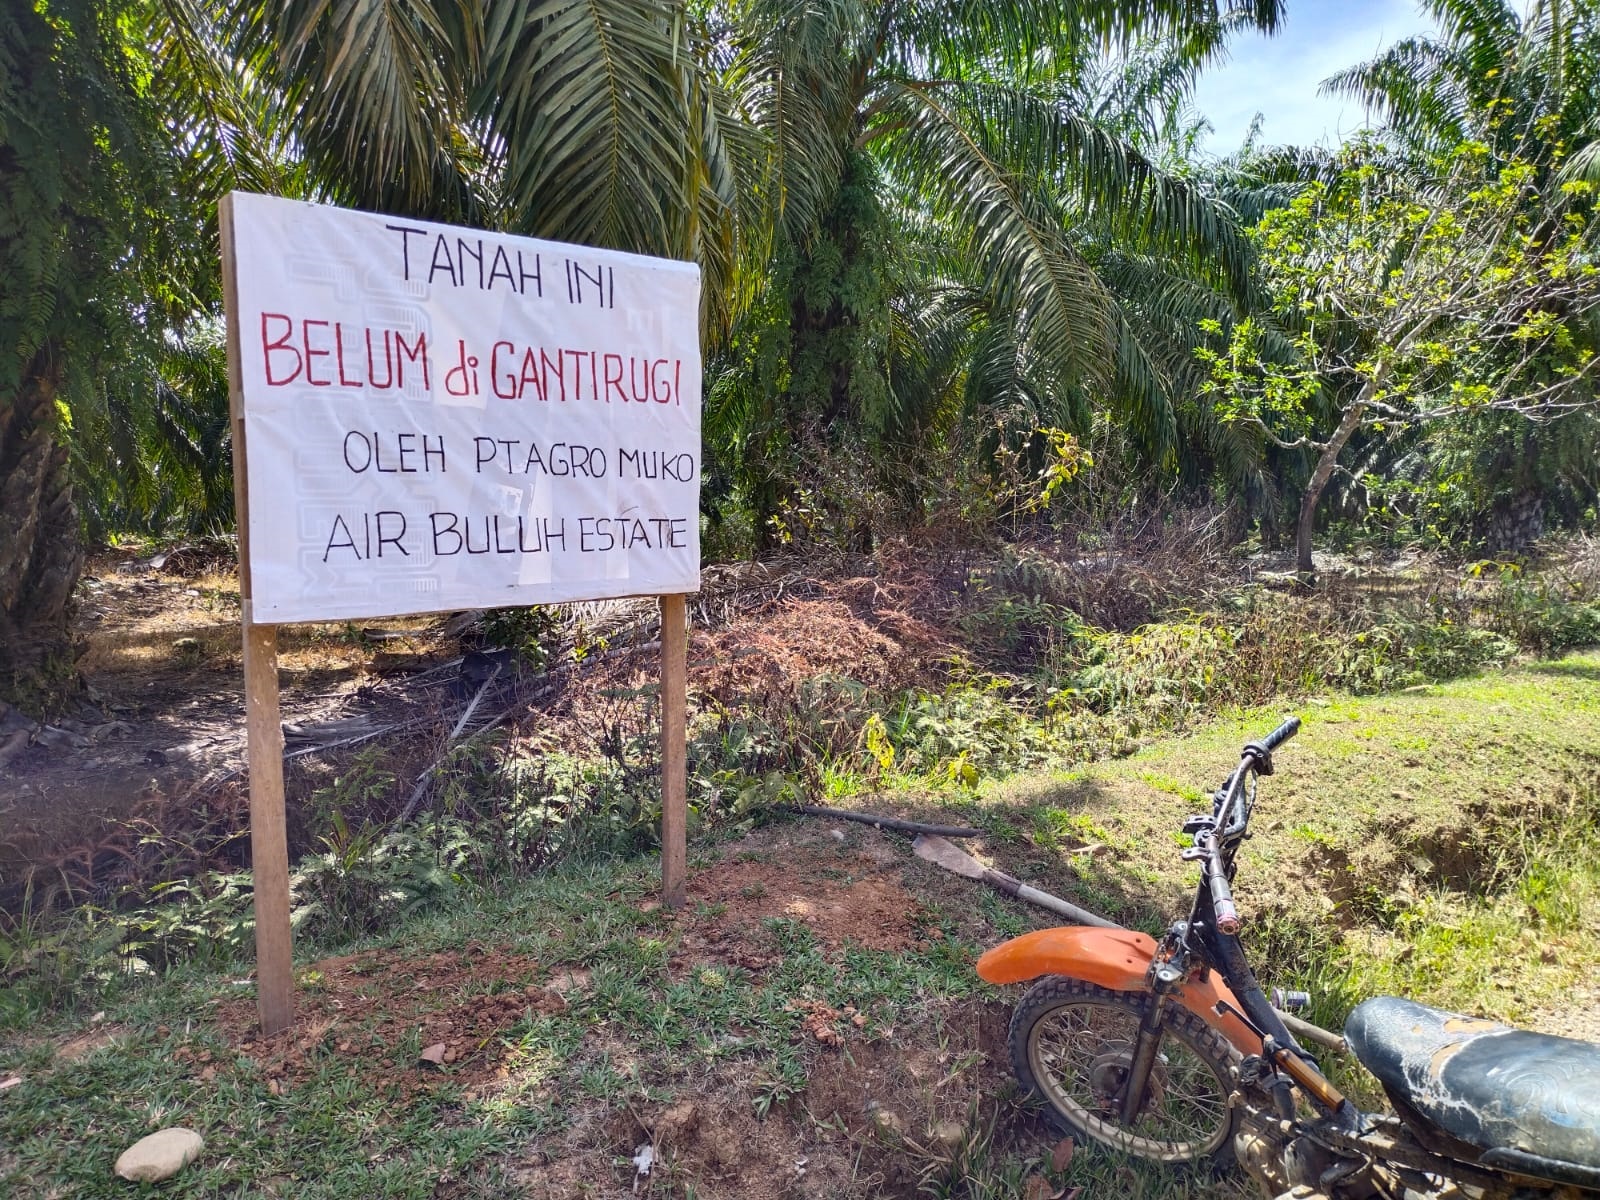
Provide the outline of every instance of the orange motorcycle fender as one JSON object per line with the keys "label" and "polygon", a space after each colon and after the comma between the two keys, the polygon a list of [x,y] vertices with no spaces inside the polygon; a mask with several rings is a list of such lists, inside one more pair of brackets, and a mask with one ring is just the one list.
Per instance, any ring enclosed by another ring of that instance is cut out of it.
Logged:
{"label": "orange motorcycle fender", "polygon": [[[980,977],[993,984],[1015,984],[1050,974],[1080,979],[1114,991],[1145,991],[1148,970],[1158,945],[1148,934],[1130,930],[1072,925],[1029,933],[993,948],[979,958],[976,969]],[[1262,1052],[1261,1040],[1236,1016],[1216,1010],[1219,999],[1240,1010],[1237,998],[1214,971],[1206,979],[1192,978],[1176,994],[1178,1001],[1225,1037],[1242,1055]]]}

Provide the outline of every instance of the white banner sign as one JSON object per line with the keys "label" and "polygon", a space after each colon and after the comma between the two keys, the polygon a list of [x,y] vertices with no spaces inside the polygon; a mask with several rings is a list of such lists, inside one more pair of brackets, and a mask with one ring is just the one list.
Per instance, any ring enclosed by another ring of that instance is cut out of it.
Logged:
{"label": "white banner sign", "polygon": [[695,592],[698,588],[701,367],[698,332],[699,272],[695,265],[234,192],[232,214],[248,497],[253,620],[262,623],[340,619],[625,596]]}

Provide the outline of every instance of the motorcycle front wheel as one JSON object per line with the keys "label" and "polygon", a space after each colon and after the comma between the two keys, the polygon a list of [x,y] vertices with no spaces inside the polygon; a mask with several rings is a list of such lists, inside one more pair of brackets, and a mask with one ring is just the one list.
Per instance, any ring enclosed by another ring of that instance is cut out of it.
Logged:
{"label": "motorcycle front wheel", "polygon": [[1067,1132],[1138,1158],[1170,1165],[1205,1164],[1218,1171],[1231,1163],[1237,1112],[1229,1103],[1232,1052],[1225,1040],[1191,1012],[1172,1002],[1164,1010],[1161,1041],[1144,1102],[1131,1125],[1121,1121],[1122,1087],[1130,1067],[1140,1025],[1151,997],[1144,993],[1112,991],[1081,980],[1052,976],[1032,987],[1017,1007],[1010,1025],[1009,1044],[1014,1070],[1024,1087],[1045,1102],[1056,1124]]}

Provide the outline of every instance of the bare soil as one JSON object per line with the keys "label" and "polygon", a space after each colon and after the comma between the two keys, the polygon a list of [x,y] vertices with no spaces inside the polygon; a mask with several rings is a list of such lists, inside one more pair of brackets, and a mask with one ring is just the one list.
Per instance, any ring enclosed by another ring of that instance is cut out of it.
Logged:
{"label": "bare soil", "polygon": [[[174,809],[198,805],[237,830],[245,828],[243,795],[236,785],[243,756],[243,695],[238,590],[232,563],[181,556],[150,561],[111,551],[94,559],[80,584],[77,624],[81,637],[82,701],[66,715],[55,718],[0,767],[0,895],[31,866],[42,868],[45,884],[64,881],[79,894],[119,880],[115,868],[142,834],[166,827]],[[285,723],[303,727],[358,715],[375,725],[395,723],[432,700],[386,685],[385,661],[404,657],[413,670],[444,657],[449,647],[430,634],[430,619],[386,621],[382,643],[368,642],[356,628],[321,624],[283,628],[280,635],[281,706]]]}
{"label": "bare soil", "polygon": [[[932,1022],[916,1028],[873,1027],[855,1010],[797,997],[791,1006],[803,1015],[797,1036],[808,1063],[805,1091],[758,1115],[745,1067],[726,1065],[657,1103],[573,1105],[569,1128],[493,1165],[515,1185],[515,1194],[543,1198],[634,1196],[633,1155],[647,1143],[657,1159],[656,1177],[690,1182],[697,1196],[734,1200],[916,1194],[923,1181],[949,1169],[955,1136],[977,1136],[1010,1085],[1004,1038],[1009,1011],[1001,1004],[964,1001],[935,1006]],[[295,1028],[271,1038],[259,1035],[253,1000],[242,994],[201,1017],[175,1060],[201,1084],[229,1071],[258,1076],[278,1096],[307,1085],[338,1093],[343,1078],[407,1104],[431,1092],[491,1101],[500,1092],[526,1103],[551,1098],[547,1086],[530,1088],[516,1029],[540,1014],[562,1014],[591,989],[589,971],[579,964],[549,964],[495,947],[471,943],[460,950],[409,957],[402,952],[369,952],[323,959],[301,970]],[[664,917],[661,936],[674,946],[671,974],[735,966],[760,979],[783,962],[762,923],[777,916],[800,922],[831,952],[855,946],[899,952],[919,944],[926,917],[924,865],[908,855],[902,838],[857,828],[842,843],[822,821],[760,829],[695,871],[687,906]],[[585,1053],[623,1059],[634,1051],[597,1024],[585,1039]],[[1025,1116],[1009,1124],[1007,1137],[1045,1138],[1038,1124]],[[930,881],[953,898],[974,885],[944,876]],[[239,1056],[212,1048],[218,1035]]]}
{"label": "bare soil", "polygon": [[[671,1195],[691,1186],[694,1195],[725,1200],[917,1195],[924,1182],[948,1173],[956,1150],[952,1138],[978,1137],[1011,1086],[1005,1041],[1009,1010],[1001,1004],[966,1001],[935,1004],[916,1027],[869,1027],[865,1014],[798,997],[790,1007],[803,1014],[798,1035],[808,1066],[805,1090],[762,1114],[752,1105],[752,1081],[738,1064],[718,1069],[661,1103],[631,1105],[622,1113],[579,1115],[561,1138],[502,1164],[519,1194],[552,1200],[578,1195],[619,1198],[636,1194],[632,1157],[649,1144]],[[776,916],[799,921],[830,951],[852,946],[899,952],[919,945],[928,914],[926,865],[910,857],[903,839],[869,830],[852,830],[841,843],[825,821],[762,828],[729,848],[720,861],[696,867],[687,907],[669,919],[678,950],[670,962],[673,973],[734,965],[760,978],[780,964],[760,923]],[[1038,1140],[1049,1135],[1034,1121],[1024,1117],[1008,1122],[1006,1137]],[[943,875],[932,891],[971,889],[972,884]]]}
{"label": "bare soil", "polygon": [[[123,885],[248,864],[240,618],[236,573],[230,560],[184,553],[143,558],[112,550],[93,559],[79,590],[81,703],[0,755],[0,905],[17,903],[29,882],[57,902],[107,898]],[[512,730],[512,743],[592,754],[652,716],[646,697],[655,680],[653,601],[571,606],[567,626],[589,640],[590,651],[539,674],[499,651],[473,660],[479,631],[469,614],[279,628],[280,703],[286,734],[286,783],[292,856],[314,844],[316,832],[300,816],[305,803],[367,745],[378,746],[398,781],[387,808],[402,808],[413,776],[432,762],[492,668],[496,673],[467,732],[496,719]],[[940,574],[910,559],[883,562],[870,579],[838,574],[826,581],[750,564],[707,570],[705,589],[692,605],[689,686],[699,705],[726,712],[748,704],[795,705],[807,681],[838,674],[880,688],[937,680],[957,647],[943,632],[965,575],[958,567]]]}
{"label": "bare soil", "polygon": [[753,850],[693,875],[688,887],[690,901],[698,909],[720,911],[708,949],[715,945],[734,945],[759,933],[760,921],[781,916],[804,923],[821,943],[834,949],[850,941],[874,950],[902,951],[919,939],[912,917],[921,904],[902,885],[900,864],[892,849],[887,857],[864,848],[842,864],[800,851],[799,839],[787,839],[782,854]]}
{"label": "bare soil", "polygon": [[[216,1017],[223,1034],[282,1091],[327,1068],[330,1057],[349,1074],[363,1076],[400,1100],[445,1081],[438,1067],[451,1066],[450,1082],[471,1088],[510,1074],[501,1035],[531,1014],[565,1011],[567,1003],[561,992],[533,982],[549,974],[530,958],[471,944],[461,951],[411,958],[390,954],[368,953],[322,960],[299,972],[301,986],[296,1024],[283,1034],[261,1037],[253,998],[223,1005]],[[421,1053],[435,1048],[437,1053],[426,1059]],[[396,1061],[397,1054],[412,1056],[409,1061]]]}

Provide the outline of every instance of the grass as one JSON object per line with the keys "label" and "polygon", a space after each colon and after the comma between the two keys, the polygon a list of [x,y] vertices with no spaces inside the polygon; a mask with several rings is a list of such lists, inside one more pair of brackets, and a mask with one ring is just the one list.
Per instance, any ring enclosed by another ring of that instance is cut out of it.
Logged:
{"label": "grass", "polygon": [[[69,1062],[55,1054],[71,1020],[14,1041],[0,1052],[0,1075],[22,1076],[0,1107],[0,1182],[12,1194],[95,1197],[126,1194],[109,1169],[119,1149],[157,1126],[179,1122],[200,1130],[210,1144],[204,1159],[164,1191],[169,1195],[432,1196],[442,1181],[467,1179],[491,1191],[503,1172],[494,1161],[531,1139],[579,1135],[574,1119],[658,1105],[719,1075],[754,1115],[774,1116],[806,1089],[806,1058],[820,1047],[804,1030],[808,1012],[861,1015],[851,1034],[871,1044],[967,1000],[982,986],[969,969],[974,948],[931,926],[923,948],[911,954],[824,947],[800,922],[773,918],[760,926],[757,941],[774,963],[758,973],[732,965],[669,972],[673,954],[721,916],[713,905],[686,922],[640,906],[655,885],[653,862],[576,865],[497,892],[479,892],[369,948],[416,959],[469,944],[588,971],[588,985],[564,1012],[521,1020],[499,1036],[510,1071],[503,1083],[479,1095],[443,1080],[418,1091],[420,1035],[371,1050],[376,1060],[355,1065],[326,1045],[308,1057],[308,1074],[275,1094],[269,1067],[230,1041],[219,1027],[218,1006],[238,1004],[242,963],[217,971],[176,970],[155,987],[130,987],[108,1006],[106,1028],[119,1031],[113,1041]],[[317,997],[318,977],[302,975],[302,1021]],[[361,1044],[363,1031],[341,1026],[338,1037]],[[202,1083],[201,1055],[215,1072]],[[491,944],[482,931],[502,931]]]}
{"label": "grass", "polygon": [[[279,1070],[262,1046],[243,1047],[237,1013],[249,1007],[246,963],[179,967],[156,979],[123,981],[97,1000],[103,1022],[78,1005],[0,1043],[0,1077],[23,1080],[0,1093],[0,1194],[98,1198],[129,1194],[110,1166],[123,1147],[162,1124],[187,1124],[207,1137],[206,1154],[161,1191],[170,1197],[593,1196],[630,1194],[635,1147],[657,1141],[662,1165],[638,1186],[644,1195],[1017,1196],[1034,1173],[1100,1194],[1168,1200],[1230,1200],[1250,1194],[1239,1184],[1156,1174],[1082,1148],[1059,1179],[1046,1168],[1055,1137],[1010,1088],[1003,1041],[1010,996],[978,982],[971,961],[986,945],[1044,923],[1043,915],[910,859],[903,843],[855,826],[833,838],[825,822],[791,822],[696,846],[697,879],[739,868],[751,877],[740,888],[698,895],[682,915],[651,908],[656,866],[649,857],[576,862],[537,876],[467,886],[376,942],[302,950],[303,968],[320,952],[358,953],[389,1010],[422,1003],[416,963],[460,953],[469,960],[428,1003],[438,1011],[468,1010],[516,987],[582,977],[555,1011],[530,1010],[495,1027],[480,1057],[505,1071],[417,1064],[431,1018],[385,1023],[381,1008],[333,1008],[355,995],[329,962],[302,976],[302,1015],[312,1032],[295,1071]],[[1306,725],[1266,781],[1237,886],[1267,983],[1312,985],[1327,1023],[1362,996],[1383,991],[1598,1036],[1581,1024],[1600,922],[1600,859],[1595,835],[1600,656],[1591,653],[1380,698],[1325,697],[1300,707]],[[1282,717],[1275,707],[1231,713],[1189,736],[1158,741],[1124,759],[919,797],[986,828],[980,851],[1022,878],[1154,930],[1181,910],[1191,878],[1173,832],[1232,763],[1240,745]],[[785,869],[813,881],[818,920],[786,915]],[[829,789],[855,808],[891,805],[840,776]],[[900,943],[874,939],[875,924],[905,926]],[[932,1137],[941,1122],[960,1128],[953,1143]],[[898,1130],[873,1118],[885,1107],[898,1114]]]}
{"label": "grass", "polygon": [[[1363,981],[1518,1020],[1553,1002],[1576,979],[1597,907],[1594,782],[1600,778],[1600,655],[1590,653],[1376,698],[1321,698],[1300,706],[1304,728],[1276,757],[1277,775],[1263,781],[1251,840],[1242,851],[1238,890],[1242,907],[1274,921],[1343,934]],[[1078,822],[1120,852],[1094,859],[1086,880],[1077,864],[1037,863],[1063,886],[1093,884],[1126,917],[1151,919],[1184,903],[1192,874],[1171,850],[1171,832],[1207,795],[1236,759],[1239,747],[1282,719],[1277,707],[1240,712],[1187,737],[1163,740],[1126,759],[1094,764],[1057,777],[1024,777],[995,786],[976,804],[1021,829]]]}

